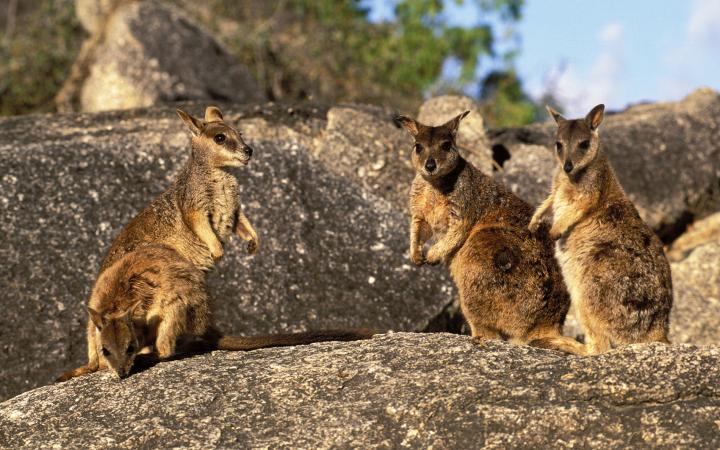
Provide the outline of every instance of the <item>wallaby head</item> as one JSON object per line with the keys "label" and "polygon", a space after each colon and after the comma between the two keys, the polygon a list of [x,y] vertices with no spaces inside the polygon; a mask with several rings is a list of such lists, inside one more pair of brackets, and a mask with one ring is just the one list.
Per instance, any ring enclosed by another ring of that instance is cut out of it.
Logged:
{"label": "wallaby head", "polygon": [[441,126],[433,127],[424,125],[409,117],[399,115],[396,119],[413,137],[415,141],[412,153],[412,162],[415,169],[425,179],[430,181],[441,178],[454,170],[461,159],[456,144],[457,131],[461,120],[471,112],[465,111]]}
{"label": "wallaby head", "polygon": [[597,156],[599,152],[599,141],[598,128],[603,119],[604,111],[604,104],[596,105],[583,119],[568,120],[550,106],[545,107],[558,125],[556,134],[555,153],[559,165],[571,180],[584,170]]}
{"label": "wallaby head", "polygon": [[120,379],[128,376],[133,365],[136,356],[140,350],[139,344],[132,320],[133,312],[137,304],[136,304],[123,311],[111,312],[99,312],[88,306],[88,312],[97,330],[100,344],[100,353]]}
{"label": "wallaby head", "polygon": [[253,153],[253,149],[245,143],[240,132],[225,122],[220,109],[214,106],[207,106],[204,119],[198,119],[179,109],[177,113],[192,133],[192,145],[194,150],[206,156],[208,161],[215,167],[234,167],[247,165]]}

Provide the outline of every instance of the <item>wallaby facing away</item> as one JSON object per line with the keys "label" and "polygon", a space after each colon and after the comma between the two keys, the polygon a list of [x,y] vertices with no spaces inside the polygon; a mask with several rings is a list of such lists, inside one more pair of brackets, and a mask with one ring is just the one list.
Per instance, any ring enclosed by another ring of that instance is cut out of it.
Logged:
{"label": "wallaby facing away", "polygon": [[[644,222],[618,182],[611,166],[600,150],[600,139],[597,130],[603,119],[604,105],[597,105],[584,119],[568,120],[551,108],[547,107],[558,126],[556,136],[556,158],[558,163],[550,195],[537,210],[530,224],[530,230],[536,230],[542,217],[549,211],[554,212],[550,237],[557,239],[556,254],[561,266],[565,281],[586,333],[586,346],[570,346],[563,349],[578,354],[594,354],[606,351],[613,345],[655,341],[668,343],[669,316],[672,304],[672,286],[670,269],[660,241]],[[541,346],[559,347],[551,339],[534,343]]]}
{"label": "wallaby facing away", "polygon": [[[415,137],[411,160],[417,173],[411,188],[410,209],[411,213],[410,258],[416,265],[446,263],[459,290],[462,311],[476,340],[503,338],[523,343],[544,337],[559,337],[570,302],[548,238],[532,234],[526,229],[532,213],[531,207],[504,187],[479,171],[459,155],[455,142],[459,122],[470,112],[464,112],[440,127],[425,126],[408,117],[401,116],[396,119]],[[423,245],[433,234],[437,240],[423,256]]]}
{"label": "wallaby facing away", "polygon": [[154,243],[168,245],[197,267],[207,270],[223,255],[223,243],[233,231],[240,237],[248,242],[248,250],[251,254],[257,251],[259,243],[257,234],[241,210],[236,175],[231,172],[230,168],[247,165],[254,150],[247,145],[238,131],[223,121],[222,112],[216,107],[210,106],[206,108],[204,120],[197,119],[178,109],[178,114],[192,133],[191,154],[184,168],[180,171],[172,185],[126,225],[121,231],[110,248],[100,270],[102,272],[125,254],[140,246]]}
{"label": "wallaby facing away", "polygon": [[200,338],[200,348],[243,351],[271,347],[297,345],[326,341],[344,341],[370,338],[372,333],[366,330],[326,331],[252,337],[236,337],[223,335],[213,325],[212,310],[205,284],[205,273],[168,247],[154,244],[141,247],[134,251],[127,253],[103,272],[96,282],[87,307],[90,318],[87,325],[88,364],[61,374],[57,381],[63,381],[110,367],[121,378],[129,375],[138,352],[149,349],[161,360],[173,357],[179,338]]}

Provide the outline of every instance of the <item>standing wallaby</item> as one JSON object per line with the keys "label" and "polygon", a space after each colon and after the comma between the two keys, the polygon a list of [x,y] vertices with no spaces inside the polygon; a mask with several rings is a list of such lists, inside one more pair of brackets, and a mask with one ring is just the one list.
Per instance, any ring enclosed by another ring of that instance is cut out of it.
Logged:
{"label": "standing wallaby", "polygon": [[127,253],[106,269],[99,277],[89,300],[87,309],[90,317],[87,327],[88,364],[61,374],[57,381],[63,381],[110,367],[121,379],[130,374],[136,355],[144,349],[150,349],[159,359],[164,360],[174,356],[177,342],[183,338],[200,338],[201,349],[240,350],[244,351],[277,346],[299,345],[325,341],[344,341],[370,338],[372,333],[365,330],[326,331],[251,337],[236,337],[224,335],[213,326],[212,310],[205,284],[205,273],[167,246],[152,244]]}
{"label": "standing wallaby", "polygon": [[[417,173],[411,188],[410,209],[411,213],[410,258],[416,265],[446,263],[459,290],[461,308],[476,341],[501,338],[524,343],[546,337],[562,339],[561,330],[570,302],[548,238],[532,234],[526,229],[532,213],[531,207],[504,187],[479,171],[459,155],[455,142],[459,124],[469,111],[438,127],[425,126],[408,117],[401,116],[396,119],[415,137],[411,160]],[[433,234],[436,240],[424,256],[422,247]]]}
{"label": "standing wallaby", "polygon": [[212,105],[206,108],[204,120],[197,119],[180,110],[176,111],[192,133],[190,157],[184,168],[180,171],[172,185],[124,227],[110,248],[101,268],[101,273],[126,253],[140,246],[155,243],[171,247],[197,267],[208,271],[223,254],[223,243],[233,231],[248,243],[248,250],[251,254],[257,251],[259,242],[257,234],[241,210],[239,199],[238,180],[230,168],[247,165],[254,150],[244,142],[240,133],[224,121],[220,110]]}
{"label": "standing wallaby", "polygon": [[[556,253],[569,291],[586,333],[586,347],[572,346],[563,349],[578,354],[594,354],[606,351],[614,344],[626,344],[642,342],[668,342],[669,316],[672,304],[672,286],[670,269],[660,241],[644,222],[618,182],[611,166],[600,150],[599,127],[603,119],[604,105],[598,105],[592,109],[584,119],[568,120],[551,108],[547,109],[558,125],[555,146],[558,165],[553,181],[551,194],[536,211],[529,226],[531,231],[536,231],[543,216],[551,210],[553,215],[550,237],[557,240]],[[538,346],[559,347],[551,340],[537,341]]]}

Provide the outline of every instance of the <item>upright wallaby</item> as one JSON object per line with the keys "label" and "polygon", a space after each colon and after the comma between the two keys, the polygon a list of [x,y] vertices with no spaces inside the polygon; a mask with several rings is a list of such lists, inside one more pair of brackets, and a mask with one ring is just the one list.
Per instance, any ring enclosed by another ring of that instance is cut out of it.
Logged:
{"label": "upright wallaby", "polygon": [[[535,232],[544,214],[553,211],[553,223],[549,235],[556,240],[556,252],[565,281],[586,333],[586,346],[569,346],[562,349],[579,354],[593,354],[607,351],[612,345],[654,341],[668,343],[667,337],[672,299],[672,286],[670,269],[660,241],[644,222],[618,182],[611,166],[601,151],[598,130],[604,116],[604,105],[598,105],[591,110],[584,119],[568,120],[548,106],[549,112],[557,124],[555,148],[558,166],[553,181],[551,194],[536,211],[529,228]],[[551,339],[535,343],[542,346],[559,347]]]}
{"label": "upright wallaby", "polygon": [[[446,263],[459,290],[462,311],[476,340],[502,338],[524,343],[545,337],[560,337],[563,323],[570,304],[553,252],[551,241],[545,236],[532,234],[526,229],[532,213],[531,207],[504,187],[479,171],[459,155],[455,142],[459,124],[469,111],[438,127],[425,126],[408,117],[401,116],[396,119],[415,137],[411,160],[417,173],[411,188],[410,209],[411,213],[410,258],[416,265]],[[433,234],[437,240],[423,256],[423,245]]]}
{"label": "upright wallaby", "polygon": [[102,273],[96,283],[88,303],[89,320],[87,326],[88,364],[60,375],[58,382],[111,367],[121,379],[129,374],[138,353],[149,348],[161,360],[173,357],[179,338],[200,338],[201,349],[250,350],[271,347],[306,344],[325,341],[343,341],[369,338],[372,333],[366,330],[326,331],[252,337],[236,337],[224,335],[213,326],[212,310],[205,284],[205,272],[192,264],[176,251],[166,246],[151,244],[125,254]]}
{"label": "upright wallaby", "polygon": [[257,251],[259,243],[257,234],[241,210],[239,199],[238,180],[230,168],[247,165],[254,150],[246,144],[237,130],[223,121],[222,112],[216,107],[210,106],[206,108],[204,120],[197,119],[181,110],[176,111],[192,133],[190,157],[172,185],[124,227],[110,248],[101,268],[101,273],[126,253],[140,246],[154,243],[167,245],[198,267],[207,270],[223,255],[223,243],[233,231],[248,243],[248,250],[251,254]]}

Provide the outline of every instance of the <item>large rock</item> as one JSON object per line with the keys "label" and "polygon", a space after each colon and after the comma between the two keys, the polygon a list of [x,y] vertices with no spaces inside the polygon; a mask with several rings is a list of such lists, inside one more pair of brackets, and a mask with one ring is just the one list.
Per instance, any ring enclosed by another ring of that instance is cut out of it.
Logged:
{"label": "large rock", "polygon": [[100,32],[103,24],[107,16],[119,2],[124,0],[75,0],[75,12],[78,19],[85,30],[92,34]]}
{"label": "large rock", "polygon": [[[51,381],[59,372],[85,361],[84,305],[104,253],[122,226],[168,185],[189,154],[189,136],[171,107],[88,115],[28,116],[0,120],[0,235],[0,287],[3,312],[0,319],[0,399]],[[241,334],[250,334],[362,325],[381,330],[423,330],[452,302],[453,290],[443,268],[416,268],[407,261],[408,231],[406,214],[348,180],[330,172],[300,143],[321,126],[325,110],[311,106],[291,109],[277,106],[224,108],[231,119],[240,117],[239,126],[256,151],[250,166],[240,171],[244,209],[262,238],[259,255],[249,257],[242,242],[233,239],[210,280],[211,294],[216,300],[220,327]],[[204,106],[196,105],[188,110],[200,115]]]}
{"label": "large rock", "polygon": [[[710,89],[700,89],[679,102],[638,105],[616,114],[607,115],[600,130],[603,148],[613,165],[621,183],[637,207],[643,219],[655,229],[664,241],[669,242],[679,235],[693,217],[700,218],[720,209],[720,94]],[[506,182],[521,196],[535,205],[549,192],[549,182],[554,160],[552,149],[555,124],[547,123],[514,130],[495,130],[489,134],[494,149],[505,149],[511,156],[503,165],[507,178]]]}
{"label": "large rock", "polygon": [[409,201],[409,189],[415,173],[410,160],[412,139],[404,129],[400,129],[393,121],[394,114],[388,110],[376,107],[355,105],[349,105],[330,108],[327,114],[327,127],[316,140],[313,152],[330,170],[356,181],[371,192],[388,200],[400,210],[405,211]]}
{"label": "large rock", "polygon": [[715,241],[698,246],[682,261],[671,264],[675,295],[674,300],[674,305],[671,317],[671,341],[676,342],[688,342],[696,344],[720,344],[720,241]]}
{"label": "large rock", "polygon": [[467,337],[445,334],[409,334],[401,333],[353,343],[333,343],[241,353],[219,352],[161,364],[119,382],[107,372],[32,391],[0,404],[0,445],[4,448],[314,448],[432,448],[455,449],[478,448],[718,448],[720,444],[720,348],[714,347],[639,345],[588,358],[565,357],[557,353],[494,341],[479,347]]}
{"label": "large rock", "polygon": [[[81,89],[80,102],[83,111],[98,111],[148,106],[164,102],[198,99],[212,99],[226,101],[250,102],[263,99],[264,95],[245,67],[241,65],[208,33],[199,28],[175,9],[170,9],[153,0],[123,3],[111,15],[102,31],[103,38],[93,51],[88,74]],[[91,2],[91,7],[103,4]]]}
{"label": "large rock", "polygon": [[667,253],[669,261],[677,262],[681,261],[685,258],[696,248],[704,244],[713,243],[720,245],[720,212],[718,212],[698,221],[694,222],[678,239],[673,242]]}

